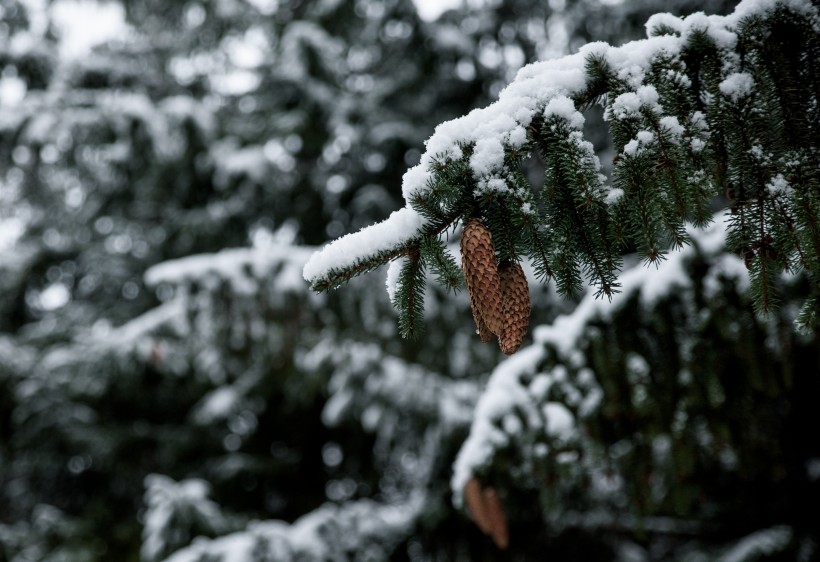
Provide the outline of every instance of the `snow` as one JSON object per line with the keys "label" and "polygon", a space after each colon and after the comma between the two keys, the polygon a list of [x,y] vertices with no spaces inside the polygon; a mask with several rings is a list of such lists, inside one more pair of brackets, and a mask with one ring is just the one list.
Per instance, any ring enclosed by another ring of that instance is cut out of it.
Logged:
{"label": "snow", "polygon": [[486,137],[478,140],[475,145],[474,151],[470,159],[470,165],[476,178],[479,179],[490,174],[503,166],[504,156],[504,146],[498,138],[492,137]]}
{"label": "snow", "polygon": [[478,194],[482,194],[487,192],[506,193],[511,193],[512,191],[506,179],[497,178],[493,178],[488,180],[479,180],[475,192]]}
{"label": "snow", "polygon": [[560,403],[556,402],[548,402],[543,406],[544,415],[546,422],[546,430],[549,435],[555,436],[561,439],[568,439],[573,436],[576,428],[574,416],[567,407]]}
{"label": "snow", "polygon": [[585,120],[582,114],[578,112],[572,100],[566,96],[557,96],[548,102],[543,114],[547,118],[555,116],[562,118],[567,121],[571,128],[578,130],[582,130]]}
{"label": "snow", "polygon": [[684,133],[684,129],[678,120],[676,116],[665,116],[660,119],[660,125],[670,134],[672,138],[676,138],[682,136]]}
{"label": "snow", "polygon": [[637,133],[636,137],[639,142],[643,144],[648,144],[654,141],[655,137],[654,133],[650,131],[642,130]]}
{"label": "snow", "polygon": [[405,207],[394,212],[385,220],[365,228],[358,232],[343,236],[314,254],[304,266],[303,275],[305,280],[312,281],[325,277],[330,271],[354,264],[369,256],[388,251],[407,243],[419,236],[425,221],[413,208]]}
{"label": "snow", "polygon": [[[171,300],[146,312],[115,328],[107,330],[92,331],[88,342],[101,345],[105,348],[114,348],[125,349],[131,347],[162,326],[183,315],[183,303],[179,300]],[[53,369],[57,366],[54,362],[58,356],[54,353],[47,356],[45,364],[47,368]]]}
{"label": "snow", "polygon": [[106,41],[120,37],[129,30],[125,20],[125,11],[122,5],[115,3],[102,3],[90,0],[61,0],[54,3],[51,12],[55,23],[60,35],[61,54],[70,59],[79,59],[87,55],[93,47]]}
{"label": "snow", "polygon": [[657,13],[650,16],[645,25],[647,36],[651,37],[656,32],[654,31],[662,27],[667,27],[678,33],[683,33],[682,22],[680,18],[669,13]]}
{"label": "snow", "polygon": [[638,156],[641,154],[640,145],[639,141],[637,139],[633,139],[624,145],[623,154],[627,156]]}
{"label": "snow", "polygon": [[706,297],[711,299],[720,293],[722,281],[727,280],[733,281],[737,289],[738,293],[742,294],[749,290],[750,286],[749,272],[741,258],[732,254],[726,254],[721,256],[717,261],[710,269],[703,281],[704,291]]}
{"label": "snow", "polygon": [[789,183],[782,174],[777,174],[771,179],[767,185],[767,189],[770,194],[774,196],[781,196],[779,195],[789,196],[793,193],[793,189]]}
{"label": "snow", "polygon": [[181,284],[188,281],[199,280],[211,274],[228,280],[237,292],[250,294],[256,291],[258,279],[267,279],[279,265],[285,266],[276,271],[275,279],[271,280],[280,291],[302,291],[303,286],[295,269],[301,267],[314,248],[272,244],[265,247],[228,249],[212,254],[200,254],[161,263],[153,266],[145,272],[144,278],[147,285],[154,286],[164,283]]}
{"label": "snow", "polygon": [[335,560],[349,551],[362,550],[369,546],[378,552],[380,545],[385,545],[383,555],[389,552],[391,544],[403,538],[421,512],[426,500],[423,494],[417,492],[402,502],[393,504],[382,504],[369,500],[360,500],[339,506],[328,503],[289,524],[281,521],[252,522],[246,530],[226,535],[213,540],[200,538],[187,547],[174,553],[166,562],[197,562],[205,557],[216,562],[244,562],[260,557],[271,560]]}
{"label": "snow", "polygon": [[658,104],[659,96],[657,90],[652,86],[648,86],[644,85],[639,87],[636,92],[626,92],[618,96],[614,101],[611,110],[616,118],[621,119],[639,116],[641,109],[645,109],[658,113],[662,113],[662,107]]}
{"label": "snow", "polygon": [[776,5],[781,5],[786,7],[791,11],[801,14],[811,16],[816,16],[818,12],[817,8],[812,2],[805,0],[742,0],[735,9],[734,12],[726,17],[727,25],[734,28],[744,18],[756,15],[763,15],[774,10]]}
{"label": "snow", "polygon": [[43,289],[39,296],[39,306],[44,310],[49,311],[53,311],[63,307],[71,300],[71,294],[68,288],[65,284],[59,282],[55,282]]}
{"label": "snow", "polygon": [[793,535],[792,528],[784,526],[778,526],[757,531],[745,537],[739,541],[718,558],[718,562],[742,562],[759,558],[759,557],[780,552],[789,545]]}
{"label": "snow", "polygon": [[259,146],[253,146],[242,148],[229,148],[220,143],[211,152],[217,167],[217,181],[224,186],[228,185],[228,179],[245,174],[253,181],[257,183],[263,183],[269,180],[271,173],[268,162],[274,161],[278,154],[271,154],[275,151]]}
{"label": "snow", "polygon": [[[0,253],[4,252],[8,250],[13,250],[18,241],[25,232],[25,222],[19,218],[15,217],[9,217],[7,218],[0,216]],[[6,186],[2,186],[4,190]]]}
{"label": "snow", "polygon": [[[477,468],[489,459],[498,445],[506,444],[508,440],[507,433],[495,424],[517,406],[521,406],[527,418],[525,422],[530,429],[538,427],[542,425],[539,413],[534,406],[530,395],[520,381],[523,375],[534,371],[536,365],[543,356],[543,348],[539,346],[530,346],[519,351],[496,367],[488,382],[487,387],[476,406],[474,418],[468,438],[462,446],[453,467],[453,473],[451,484],[456,503],[460,501],[462,490]],[[539,385],[539,393],[551,383],[540,378]]]}
{"label": "snow", "polygon": [[425,21],[434,21],[440,17],[447,10],[457,8],[463,4],[463,0],[413,0],[420,18]]}
{"label": "snow", "polygon": [[646,23],[647,36],[651,36],[655,30],[662,26],[669,27],[685,39],[693,32],[704,31],[713,39],[720,48],[727,49],[733,49],[737,42],[737,36],[732,30],[737,28],[743,19],[756,15],[763,15],[774,10],[775,6],[779,4],[785,6],[790,10],[808,16],[817,15],[817,9],[809,0],[743,0],[735,8],[732,14],[725,16],[707,16],[701,12],[690,15],[683,19],[668,13],[653,14]]}
{"label": "snow", "polygon": [[520,148],[524,146],[527,141],[527,137],[525,128],[519,125],[514,127],[509,136],[509,145],[513,148]]}
{"label": "snow", "polygon": [[728,97],[736,103],[750,95],[754,88],[754,79],[750,74],[741,72],[742,73],[733,73],[729,75],[719,84],[719,88],[722,94]]}
{"label": "snow", "polygon": [[398,286],[401,271],[406,262],[406,258],[403,257],[392,261],[389,266],[386,277],[386,287],[390,303],[395,302],[395,297]]}
{"label": "snow", "polygon": [[0,79],[0,106],[9,108],[18,105],[25,98],[27,90],[27,83],[22,79],[15,76],[2,76]]}
{"label": "snow", "polygon": [[366,428],[384,433],[393,432],[397,417],[390,416],[390,423],[379,423],[385,412],[414,412],[426,417],[434,412],[444,428],[463,427],[470,422],[477,397],[477,386],[471,381],[458,381],[424,369],[387,354],[377,345],[346,342],[342,347],[327,341],[316,346],[300,360],[300,367],[307,372],[326,362],[333,366],[333,375],[328,385],[331,395],[322,413],[322,419],[329,426],[337,425],[345,418],[355,418],[358,414],[362,423]]}
{"label": "snow", "polygon": [[611,187],[608,192],[604,199],[605,205],[611,206],[615,204],[623,197],[625,193],[623,189],[619,188]]}
{"label": "snow", "polygon": [[141,553],[144,560],[156,560],[166,546],[166,529],[171,525],[176,514],[183,512],[190,517],[210,522],[213,527],[218,527],[213,524],[221,519],[219,507],[207,497],[210,492],[209,484],[201,479],[190,479],[177,482],[166,476],[157,474],[149,474],[145,479],[146,492],[145,499],[148,506],[145,517]]}
{"label": "snow", "polygon": [[239,394],[235,388],[230,386],[224,386],[216,389],[207,394],[194,409],[195,412],[194,417],[197,422],[205,424],[217,419],[224,419],[235,410],[240,398]]}

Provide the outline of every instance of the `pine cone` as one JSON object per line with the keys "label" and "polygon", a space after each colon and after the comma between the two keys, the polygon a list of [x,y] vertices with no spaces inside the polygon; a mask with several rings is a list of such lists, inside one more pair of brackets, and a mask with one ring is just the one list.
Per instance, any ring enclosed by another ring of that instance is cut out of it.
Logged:
{"label": "pine cone", "polygon": [[509,546],[509,535],[506,517],[499,495],[493,487],[484,488],[474,475],[468,481],[463,489],[465,503],[470,514],[479,528],[485,535],[489,535],[499,549],[504,550]]}
{"label": "pine cone", "polygon": [[494,335],[489,329],[480,314],[478,306],[475,301],[474,295],[470,293],[470,305],[476,327],[476,332],[483,343],[487,343],[491,341]]}
{"label": "pine cone", "polygon": [[489,332],[496,335],[501,334],[504,326],[502,305],[503,299],[493,243],[490,231],[479,219],[471,219],[466,222],[462,233],[461,242],[462,266],[479,334],[482,333],[482,320]]}
{"label": "pine cone", "polygon": [[489,534],[492,529],[492,524],[489,514],[485,505],[485,499],[483,490],[479,481],[476,477],[471,477],[465,486],[464,491],[464,499],[467,507],[470,514],[481,531],[485,534]]}
{"label": "pine cone", "polygon": [[506,516],[500,498],[494,488],[490,487],[484,489],[484,503],[490,524],[490,535],[498,548],[502,550],[506,550],[509,543],[509,537]]}
{"label": "pine cone", "polygon": [[525,273],[519,263],[505,262],[499,269],[499,275],[501,283],[503,298],[503,309],[504,323],[503,330],[499,337],[499,346],[504,354],[511,355],[519,348],[527,332],[530,313],[530,298],[528,285]]}

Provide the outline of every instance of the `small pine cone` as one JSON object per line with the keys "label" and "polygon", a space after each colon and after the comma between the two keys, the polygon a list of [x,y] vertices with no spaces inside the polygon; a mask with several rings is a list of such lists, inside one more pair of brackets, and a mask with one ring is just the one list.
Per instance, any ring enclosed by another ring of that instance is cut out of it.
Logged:
{"label": "small pine cone", "polygon": [[499,346],[504,354],[511,355],[519,348],[527,332],[530,314],[530,298],[528,285],[525,273],[519,263],[505,262],[499,269],[499,273],[504,300],[503,301],[504,326],[499,338]]}
{"label": "small pine cone", "polygon": [[[461,237],[462,266],[475,317],[483,321],[490,332],[497,335],[502,333],[504,324],[503,319],[503,299],[493,243],[490,231],[479,219],[471,219],[466,222]],[[477,326],[481,334],[481,325],[477,320]]]}

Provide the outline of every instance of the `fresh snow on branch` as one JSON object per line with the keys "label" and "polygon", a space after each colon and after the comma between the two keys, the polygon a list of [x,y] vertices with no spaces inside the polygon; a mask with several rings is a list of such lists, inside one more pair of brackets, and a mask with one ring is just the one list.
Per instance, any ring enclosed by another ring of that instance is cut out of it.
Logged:
{"label": "fresh snow on branch", "polygon": [[426,222],[417,212],[408,206],[392,213],[386,220],[367,227],[361,231],[344,236],[314,254],[304,266],[303,275],[306,280],[311,281],[323,277],[331,270],[348,266],[368,257],[391,249],[406,243],[418,237]]}
{"label": "fresh snow on branch", "polygon": [[718,562],[742,562],[753,560],[780,552],[787,548],[794,534],[792,528],[785,526],[777,526],[757,531],[741,539],[718,558]]}
{"label": "fresh snow on branch", "polygon": [[229,280],[237,291],[252,294],[256,289],[256,283],[260,280],[268,279],[271,274],[276,274],[274,282],[281,291],[292,290],[302,291],[303,284],[299,276],[299,270],[313,250],[312,248],[273,244],[265,247],[228,249],[212,254],[201,254],[161,263],[149,268],[144,275],[145,282],[149,285],[154,286],[164,283],[177,284],[204,279],[213,274],[223,279]]}
{"label": "fresh snow on branch", "polygon": [[282,521],[268,521],[251,523],[246,530],[224,536],[214,540],[198,539],[190,546],[175,553],[165,562],[248,562],[259,559],[283,561],[304,560],[314,561],[343,559],[346,552],[366,551],[373,554],[373,559],[387,558],[395,544],[406,536],[408,530],[421,511],[425,501],[423,494],[419,493],[411,496],[405,503],[382,504],[369,500],[361,500],[340,505],[326,504],[290,524]]}
{"label": "fresh snow on branch", "polygon": [[[487,107],[474,110],[465,116],[440,124],[426,143],[426,149],[419,163],[404,174],[402,190],[407,205],[382,222],[335,240],[312,256],[303,269],[304,279],[315,285],[330,277],[333,272],[367,262],[380,254],[411,243],[423,233],[430,222],[411,206],[411,199],[427,192],[435,185],[434,164],[465,158],[463,147],[471,146],[469,164],[478,189],[491,185],[494,180],[503,180],[508,175],[504,165],[505,151],[524,147],[527,139],[526,130],[537,116],[563,115],[576,129],[579,123],[570,98],[584,91],[588,85],[585,64],[590,57],[603,57],[615,74],[636,89],[637,93],[621,95],[615,105],[625,111],[654,103],[659,111],[656,91],[653,103],[651,88],[642,84],[647,65],[658,55],[675,56],[697,34],[707,34],[720,49],[732,50],[737,42],[736,28],[744,18],[768,13],[780,4],[798,13],[816,17],[817,9],[807,0],[743,0],[729,16],[708,16],[696,13],[681,19],[669,14],[655,15],[647,24],[648,38],[616,47],[600,42],[587,44],[577,53],[556,59],[534,63],[522,68],[513,82],[501,92],[497,101]],[[727,74],[720,91],[734,100],[746,94],[753,84],[749,76],[737,72],[731,56],[723,71]],[[670,28],[680,35],[652,35],[659,27]]]}
{"label": "fresh snow on branch", "polygon": [[411,412],[420,417],[435,418],[443,430],[450,432],[467,426],[471,420],[478,393],[478,384],[473,380],[454,380],[388,354],[378,345],[346,341],[341,345],[328,339],[321,342],[299,359],[298,365],[307,372],[318,369],[321,364],[327,363],[333,367],[333,374],[328,384],[331,394],[323,410],[323,421],[331,427],[360,410],[362,425],[369,430],[389,431],[397,421],[396,412]]}

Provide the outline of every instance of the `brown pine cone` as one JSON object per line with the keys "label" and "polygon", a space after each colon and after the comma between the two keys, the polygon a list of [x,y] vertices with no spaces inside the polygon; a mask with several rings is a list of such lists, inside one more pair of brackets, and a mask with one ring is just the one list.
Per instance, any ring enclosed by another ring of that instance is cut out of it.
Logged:
{"label": "brown pine cone", "polygon": [[482,333],[481,320],[492,334],[501,334],[504,326],[503,317],[503,299],[493,243],[490,231],[479,219],[471,219],[466,222],[461,237],[462,266],[479,334]]}
{"label": "brown pine cone", "polygon": [[494,488],[490,487],[484,489],[484,504],[490,524],[490,535],[497,547],[502,550],[508,549],[509,541],[509,536],[506,516],[500,498]]}
{"label": "brown pine cone", "polygon": [[506,550],[509,544],[509,534],[506,516],[500,497],[493,487],[483,487],[478,479],[474,476],[467,481],[463,491],[465,505],[476,524],[483,533],[490,536],[499,549]]}
{"label": "brown pine cone", "polygon": [[495,336],[489,329],[480,314],[478,305],[476,304],[474,295],[470,293],[470,305],[476,327],[476,332],[483,343],[489,343]]}
{"label": "brown pine cone", "polygon": [[519,263],[506,262],[499,267],[499,275],[501,283],[503,298],[503,309],[504,323],[503,330],[499,337],[499,346],[504,354],[510,355],[518,350],[527,332],[530,314],[530,298],[528,285],[525,273]]}
{"label": "brown pine cone", "polygon": [[470,514],[481,531],[485,534],[489,534],[492,530],[492,523],[485,502],[484,492],[479,481],[476,477],[472,477],[465,486],[464,491],[464,500]]}

